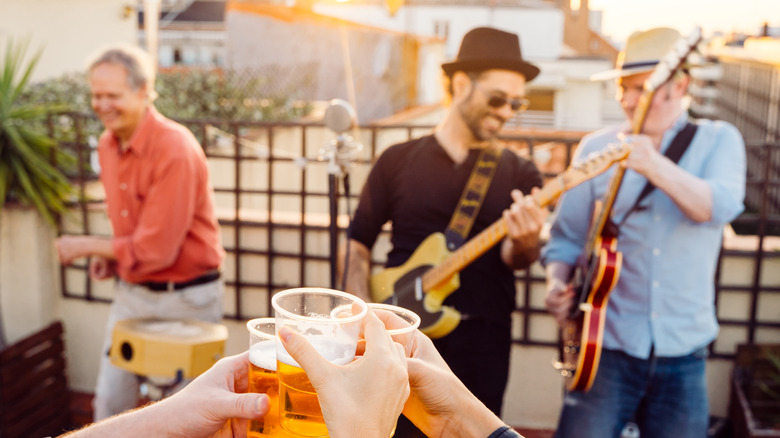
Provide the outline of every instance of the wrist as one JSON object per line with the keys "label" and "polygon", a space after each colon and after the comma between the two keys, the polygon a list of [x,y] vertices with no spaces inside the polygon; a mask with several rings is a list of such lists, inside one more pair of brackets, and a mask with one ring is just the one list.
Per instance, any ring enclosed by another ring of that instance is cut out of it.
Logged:
{"label": "wrist", "polygon": [[487,437],[499,428],[506,424],[491,411],[471,393],[468,393],[468,397],[460,404],[463,409],[459,409],[448,419],[440,436],[453,437]]}
{"label": "wrist", "polygon": [[[369,438],[389,438],[397,421],[397,417],[391,418],[388,412],[359,403],[345,403],[340,405],[337,410],[331,410],[323,412],[328,431],[328,435],[332,438],[350,438],[354,437]],[[337,415],[330,415],[332,413]]]}
{"label": "wrist", "polygon": [[511,245],[511,249],[513,254],[524,254],[529,252],[538,250],[540,246],[539,234],[532,234],[524,237],[513,239],[510,238]]}
{"label": "wrist", "polygon": [[503,425],[491,433],[487,438],[524,438],[515,431],[511,427],[507,425]]}
{"label": "wrist", "polygon": [[381,428],[374,424],[367,424],[360,422],[350,422],[350,424],[343,427],[339,425],[335,425],[332,427],[328,424],[328,433],[331,438],[350,438],[354,437],[369,438],[386,438],[390,436],[391,428],[386,431],[380,431]]}
{"label": "wrist", "polygon": [[645,176],[649,182],[658,187],[663,179],[663,175],[666,174],[668,168],[675,165],[669,158],[662,154],[658,153],[655,155],[655,159],[653,165],[649,167],[646,175]]}
{"label": "wrist", "polygon": [[536,240],[531,244],[522,245],[524,244],[513,243],[512,248],[512,262],[515,269],[521,269],[527,267],[539,257],[541,251],[541,247],[538,240]]}

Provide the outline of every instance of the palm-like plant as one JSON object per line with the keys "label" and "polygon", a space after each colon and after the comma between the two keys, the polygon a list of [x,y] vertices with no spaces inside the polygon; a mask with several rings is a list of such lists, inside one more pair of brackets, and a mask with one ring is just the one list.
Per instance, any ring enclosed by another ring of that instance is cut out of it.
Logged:
{"label": "palm-like plant", "polygon": [[28,84],[31,75],[41,55],[41,50],[34,54],[26,64],[24,60],[30,41],[16,43],[9,38],[0,67],[0,208],[11,198],[23,204],[33,205],[50,225],[55,225],[57,215],[65,211],[67,201],[73,192],[72,187],[65,176],[52,162],[61,164],[67,161],[73,161],[71,157],[56,148],[56,142],[44,133],[42,121],[51,111],[59,109],[51,105],[19,104],[18,98]]}

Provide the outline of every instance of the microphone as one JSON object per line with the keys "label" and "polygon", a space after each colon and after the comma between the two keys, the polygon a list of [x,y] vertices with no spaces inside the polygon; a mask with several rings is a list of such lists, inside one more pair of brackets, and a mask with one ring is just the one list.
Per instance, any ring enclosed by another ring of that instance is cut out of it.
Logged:
{"label": "microphone", "polygon": [[337,134],[335,139],[325,144],[320,150],[318,160],[323,161],[328,160],[331,164],[331,173],[338,173],[337,165],[344,174],[346,168],[356,159],[363,147],[361,143],[346,133],[356,127],[356,113],[349,103],[341,99],[334,99],[330,101],[323,118],[323,122],[327,128]]}
{"label": "microphone", "polygon": [[353,128],[355,125],[356,116],[354,110],[349,103],[341,99],[332,99],[329,103],[329,105],[325,112],[323,120],[326,127],[337,134],[342,134]]}

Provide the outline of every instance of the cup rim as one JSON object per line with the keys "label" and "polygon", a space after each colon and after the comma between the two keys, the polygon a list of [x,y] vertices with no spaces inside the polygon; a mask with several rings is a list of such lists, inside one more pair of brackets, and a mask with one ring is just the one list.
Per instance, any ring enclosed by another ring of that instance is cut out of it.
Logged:
{"label": "cup rim", "polygon": [[259,318],[255,318],[247,321],[246,326],[250,334],[270,340],[274,340],[276,338],[275,334],[271,334],[263,332],[255,328],[254,325],[259,322],[266,321],[274,324],[274,332],[275,330],[275,317],[261,317]]}
{"label": "cup rim", "polygon": [[421,322],[421,317],[412,311],[403,307],[382,303],[367,303],[368,307],[396,313],[402,313],[410,316],[413,321],[408,327],[393,329],[388,329],[387,332],[391,335],[403,334],[417,329]]}
{"label": "cup rim", "polygon": [[[367,314],[368,308],[367,303],[355,295],[345,292],[327,288],[315,287],[302,287],[283,290],[273,295],[271,301],[273,309],[288,318],[298,320],[314,322],[325,324],[341,324],[359,321]],[[283,308],[278,304],[278,300],[282,297],[295,294],[299,294],[307,291],[312,292],[317,292],[334,295],[353,300],[361,305],[361,310],[358,314],[344,318],[330,319],[311,317],[294,313]]]}

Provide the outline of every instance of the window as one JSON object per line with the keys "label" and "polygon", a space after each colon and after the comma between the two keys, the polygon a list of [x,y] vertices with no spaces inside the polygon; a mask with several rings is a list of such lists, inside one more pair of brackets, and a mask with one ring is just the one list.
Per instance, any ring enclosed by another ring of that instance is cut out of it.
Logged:
{"label": "window", "polygon": [[442,38],[446,41],[448,39],[449,29],[449,22],[445,20],[434,20],[434,35]]}

